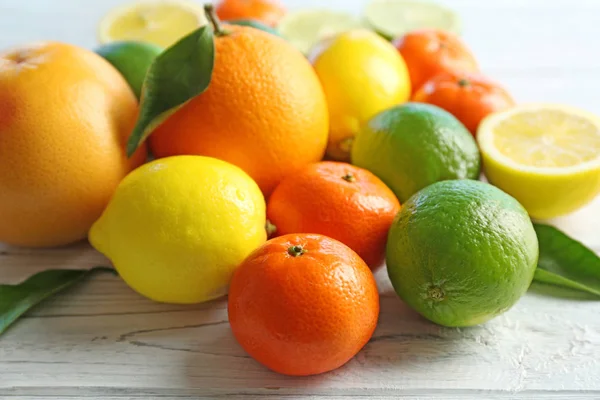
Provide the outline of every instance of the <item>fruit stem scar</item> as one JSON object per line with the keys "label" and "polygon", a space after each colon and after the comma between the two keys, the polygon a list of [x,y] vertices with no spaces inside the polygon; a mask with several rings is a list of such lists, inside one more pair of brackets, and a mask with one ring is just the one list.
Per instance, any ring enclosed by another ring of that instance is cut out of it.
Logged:
{"label": "fruit stem scar", "polygon": [[338,145],[339,149],[343,152],[347,154],[349,154],[351,151],[354,140],[354,137],[349,137],[340,141]]}
{"label": "fruit stem scar", "polygon": [[467,78],[463,78],[458,81],[458,85],[461,87],[466,87],[470,85],[470,83]]}
{"label": "fruit stem scar", "polygon": [[435,286],[431,286],[428,290],[428,297],[433,300],[439,302],[444,300],[445,298],[445,294],[441,287]]}
{"label": "fruit stem scar", "polygon": [[288,248],[288,254],[289,254],[294,257],[297,257],[302,255],[307,252],[306,251],[303,247],[299,245],[295,245]]}
{"label": "fruit stem scar", "polygon": [[341,178],[348,182],[355,182],[356,180],[355,176],[350,173],[348,173]]}
{"label": "fruit stem scar", "polygon": [[269,238],[273,236],[277,231],[277,229],[276,225],[272,224],[267,218],[265,225],[265,229],[267,234],[267,238]]}
{"label": "fruit stem scar", "polygon": [[230,33],[230,32],[222,28],[220,21],[215,12],[213,4],[204,4],[204,10],[207,18],[210,22],[213,28],[214,32],[217,37],[226,35]]}

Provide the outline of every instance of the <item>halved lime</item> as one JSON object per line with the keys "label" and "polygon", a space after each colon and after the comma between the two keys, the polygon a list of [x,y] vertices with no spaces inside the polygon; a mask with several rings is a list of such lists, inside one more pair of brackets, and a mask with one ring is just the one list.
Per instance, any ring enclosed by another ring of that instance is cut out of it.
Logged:
{"label": "halved lime", "polygon": [[461,34],[462,24],[459,15],[454,11],[438,4],[425,1],[397,0],[371,0],[367,5],[364,12],[364,16],[367,23],[371,28],[383,36],[389,39],[395,38],[401,36],[407,32],[419,29],[439,29],[451,32],[457,34]]}
{"label": "halved lime", "polygon": [[312,47],[322,40],[340,33],[350,30],[365,27],[360,19],[354,15],[344,12],[321,9],[313,9],[292,12],[288,13],[280,22],[277,28],[281,35],[304,54],[308,54]]}

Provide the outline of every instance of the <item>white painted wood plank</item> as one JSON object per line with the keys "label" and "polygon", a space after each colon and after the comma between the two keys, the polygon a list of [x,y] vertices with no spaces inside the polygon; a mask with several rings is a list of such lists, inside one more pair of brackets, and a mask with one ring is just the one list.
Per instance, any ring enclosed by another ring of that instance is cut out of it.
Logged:
{"label": "white painted wood plank", "polygon": [[[405,306],[392,291],[385,273],[380,271],[378,280],[382,294],[382,311],[378,328],[372,340],[354,360],[339,370],[319,377],[298,379],[283,377],[268,371],[247,357],[235,342],[227,324],[225,300],[190,307],[158,304],[148,301],[133,293],[117,278],[105,274],[85,283],[32,312],[0,339],[0,392],[35,396],[44,394],[69,395],[101,393],[105,388],[110,393],[126,395],[137,393],[173,395],[248,393],[271,395],[275,387],[278,394],[355,395],[367,393],[385,396],[391,392],[418,397],[443,393],[460,398],[477,398],[480,390],[499,391],[498,396],[533,396],[537,393],[564,393],[564,398],[578,390],[594,391],[590,398],[600,395],[600,302],[545,297],[538,287],[525,296],[513,310],[483,326],[469,329],[447,329],[426,322]],[[565,230],[592,245],[598,240],[579,230],[584,224],[567,221],[589,220],[597,216],[599,201],[579,213],[555,222]],[[74,247],[75,259],[83,259],[90,265],[103,261],[83,245]],[[7,268],[13,278],[28,274],[40,266],[23,263],[14,274],[15,267]],[[4,248],[4,257],[30,258],[31,250]],[[68,249],[42,252],[56,264],[69,253]]]}

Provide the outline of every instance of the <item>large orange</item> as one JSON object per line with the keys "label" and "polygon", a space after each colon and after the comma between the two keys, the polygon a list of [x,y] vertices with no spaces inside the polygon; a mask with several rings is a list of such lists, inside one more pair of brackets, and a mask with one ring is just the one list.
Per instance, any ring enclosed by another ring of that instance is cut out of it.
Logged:
{"label": "large orange", "polygon": [[346,163],[325,161],[309,165],[284,179],[277,187],[269,199],[267,213],[269,221],[276,226],[278,234],[303,233],[315,233],[329,236],[342,242],[357,252],[372,269],[379,267],[384,260],[387,235],[394,218],[400,208],[400,203],[391,190],[377,177],[369,171]]}
{"label": "large orange", "polygon": [[142,148],[130,161],[125,155],[124,145],[136,119],[138,108],[135,96],[122,76],[104,59],[90,51],[70,45],[52,42],[41,42],[20,47],[0,54],[0,241],[27,246],[45,246],[62,245],[85,238],[91,225],[100,215],[120,180],[133,168],[144,160],[146,151]]}
{"label": "large orange", "polygon": [[411,81],[413,93],[417,91],[428,79],[441,72],[448,71],[460,71],[475,72],[479,69],[477,62],[472,53],[459,37],[452,33],[433,29],[423,29],[410,32],[396,39],[393,43],[399,51],[407,65]]}
{"label": "large orange", "polygon": [[324,93],[316,74],[304,56],[283,39],[251,27],[239,26],[225,26],[226,33],[215,37],[216,55],[212,79],[207,90],[180,109],[155,130],[149,139],[152,152],[158,157],[187,154],[203,155],[222,159],[242,168],[257,182],[265,195],[269,194],[283,177],[311,162],[319,161],[323,156],[327,142],[328,130],[328,112]]}
{"label": "large orange", "polygon": [[505,110],[515,105],[513,98],[502,86],[479,73],[455,72],[443,72],[431,78],[414,94],[413,101],[433,104],[450,112],[466,126],[474,136],[481,121],[489,114]]}
{"label": "large orange", "polygon": [[286,11],[280,1],[276,0],[219,0],[216,4],[216,12],[219,18],[224,20],[247,19],[256,20],[273,27],[277,24],[284,15]]}
{"label": "large orange", "polygon": [[243,348],[256,360],[274,371],[289,375],[311,375],[330,371],[343,365],[358,353],[371,337],[376,327],[379,311],[379,299],[376,283],[370,270],[357,254],[340,242],[322,235],[294,234],[272,239],[251,254],[235,272],[230,286],[228,307],[230,324],[234,335]]}

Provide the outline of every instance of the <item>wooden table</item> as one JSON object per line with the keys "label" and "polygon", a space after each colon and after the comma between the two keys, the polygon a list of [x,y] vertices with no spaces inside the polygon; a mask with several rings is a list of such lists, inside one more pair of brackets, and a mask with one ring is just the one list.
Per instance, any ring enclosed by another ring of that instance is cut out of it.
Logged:
{"label": "wooden table", "polygon": [[[256,398],[405,399],[600,399],[600,302],[547,296],[543,287],[536,286],[508,313],[482,326],[468,329],[445,329],[422,320],[396,297],[383,271],[377,275],[382,295],[382,309],[379,326],[371,342],[346,366],[334,372],[311,378],[290,378],[271,373],[248,357],[235,342],[228,327],[225,300],[190,307],[153,303],[133,293],[119,278],[101,274],[31,311],[0,339],[0,398],[25,400],[45,398],[126,399]],[[464,37],[478,56],[484,71],[504,83],[519,101],[546,101],[566,103],[600,112],[600,2],[593,0],[457,0],[445,2],[462,13],[465,23]],[[93,48],[95,24],[104,12],[120,1],[112,0],[83,4],[82,0],[0,0],[0,48],[34,39],[63,40]],[[0,283],[17,282],[35,272],[49,268],[83,268],[108,263],[85,243],[48,251],[0,247]],[[600,198],[573,215],[550,221],[600,253]],[[332,7],[360,10],[361,1],[332,1]],[[320,4],[319,0],[287,2],[292,6]]]}

